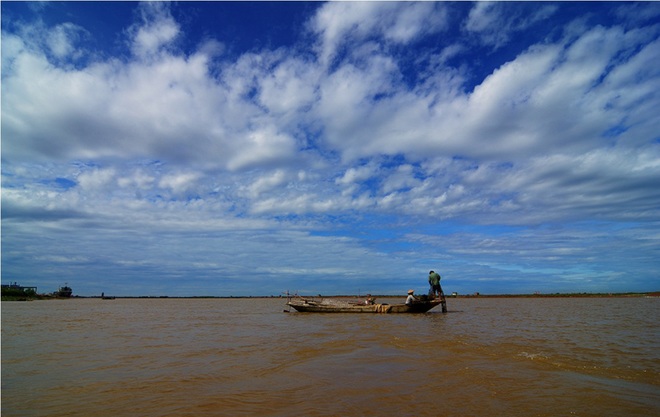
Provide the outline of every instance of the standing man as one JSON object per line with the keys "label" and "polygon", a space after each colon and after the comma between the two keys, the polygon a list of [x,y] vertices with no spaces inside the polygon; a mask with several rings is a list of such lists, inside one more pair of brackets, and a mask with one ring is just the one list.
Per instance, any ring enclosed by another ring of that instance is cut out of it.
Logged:
{"label": "standing man", "polygon": [[440,275],[432,270],[429,272],[429,276],[428,280],[431,288],[431,292],[435,298],[439,298],[443,293],[440,283],[441,277]]}

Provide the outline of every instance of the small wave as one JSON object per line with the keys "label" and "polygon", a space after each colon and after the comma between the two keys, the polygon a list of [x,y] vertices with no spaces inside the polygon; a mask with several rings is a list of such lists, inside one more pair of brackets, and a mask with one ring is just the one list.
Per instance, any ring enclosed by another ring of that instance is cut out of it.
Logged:
{"label": "small wave", "polygon": [[538,353],[534,353],[522,352],[517,355],[518,356],[523,357],[534,360],[539,359],[548,359],[548,356]]}

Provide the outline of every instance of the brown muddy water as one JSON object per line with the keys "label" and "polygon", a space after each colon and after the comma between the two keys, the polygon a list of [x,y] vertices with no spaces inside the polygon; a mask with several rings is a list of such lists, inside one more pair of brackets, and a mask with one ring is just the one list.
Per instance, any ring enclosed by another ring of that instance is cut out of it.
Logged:
{"label": "brown muddy water", "polygon": [[447,314],[442,314],[439,307],[424,315],[384,315],[284,313],[284,299],[81,299],[2,303],[2,416],[341,416],[350,415],[447,416],[660,416],[660,298],[449,298]]}

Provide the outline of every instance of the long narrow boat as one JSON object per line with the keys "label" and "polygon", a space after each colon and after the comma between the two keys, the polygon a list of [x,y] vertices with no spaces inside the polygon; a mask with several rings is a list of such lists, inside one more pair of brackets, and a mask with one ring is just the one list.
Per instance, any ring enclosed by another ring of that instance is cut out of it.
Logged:
{"label": "long narrow boat", "polygon": [[300,312],[327,313],[389,313],[393,314],[410,313],[425,313],[437,306],[442,304],[442,311],[446,313],[446,302],[444,298],[438,299],[416,299],[412,304],[376,304],[354,303],[342,300],[325,298],[318,300],[302,297],[288,299],[287,305]]}

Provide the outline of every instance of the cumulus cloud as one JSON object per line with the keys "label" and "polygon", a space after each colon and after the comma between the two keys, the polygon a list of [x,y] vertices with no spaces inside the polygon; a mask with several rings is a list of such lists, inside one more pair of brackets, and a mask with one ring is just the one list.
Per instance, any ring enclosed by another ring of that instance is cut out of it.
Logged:
{"label": "cumulus cloud", "polygon": [[[228,54],[226,40],[208,36],[183,43],[188,34],[167,3],[148,3],[138,6],[136,20],[123,33],[130,55],[100,58],[84,42],[94,31],[67,22],[48,27],[40,20],[3,27],[2,80],[3,224],[3,236],[38,235],[58,223],[82,234],[87,226],[121,247],[112,231],[138,229],[145,233],[184,233],[187,242],[212,247],[204,255],[218,254],[229,265],[244,252],[279,271],[309,271],[325,251],[332,253],[318,270],[352,272],[381,263],[388,244],[414,245],[416,257],[434,258],[432,232],[381,238],[382,228],[457,222],[491,226],[529,227],[566,222],[658,222],[658,150],[660,73],[656,64],[660,53],[657,26],[575,24],[551,37],[540,36],[475,81],[470,64],[472,38],[448,37],[452,30],[471,34],[493,51],[503,48],[517,35],[554,16],[561,5],[544,5],[532,11],[518,4],[476,3],[462,22],[451,24],[448,5],[429,2],[411,3],[335,2],[319,5],[307,23],[309,43]],[[492,241],[477,232],[477,236],[451,235],[449,253],[471,257],[522,253],[512,236]],[[123,248],[116,250],[112,265],[148,265],[157,271],[159,255],[155,249],[144,262]],[[354,236],[357,229],[374,233],[368,244],[340,236],[326,241],[315,234]],[[404,271],[415,271],[404,253],[379,267],[384,273],[398,261],[405,263]],[[487,267],[470,270],[475,280],[481,272],[504,268],[490,257]],[[272,237],[265,247],[277,254],[272,263],[261,253],[259,240]],[[209,265],[208,258],[184,250],[196,265]],[[7,256],[21,257],[19,243],[9,242]],[[346,251],[362,251],[363,258],[351,256],[352,266],[341,260]],[[404,50],[426,40],[413,61]],[[174,259],[176,243],[174,238],[167,244],[167,260]],[[555,257],[580,245],[570,245],[550,251]],[[198,235],[209,232],[218,241],[212,244]],[[74,252],[57,259],[78,259]],[[520,263],[534,256],[523,252]],[[283,250],[288,244],[300,253]],[[226,272],[239,267],[216,267]]]}
{"label": "cumulus cloud", "polygon": [[391,2],[332,2],[326,4],[321,8],[310,22],[310,29],[319,35],[319,46],[318,46],[320,62],[326,65],[330,65],[342,47],[355,43],[359,43],[373,36],[379,36],[387,42],[402,44],[410,42],[421,35],[443,31],[447,28],[446,14],[441,4],[430,2],[402,3]]}
{"label": "cumulus cloud", "polygon": [[139,9],[141,17],[141,21],[127,30],[131,35],[131,43],[130,48],[135,55],[140,58],[149,58],[161,50],[162,47],[170,45],[180,33],[180,26],[173,18],[170,12],[169,6],[164,3],[156,2],[145,2],[140,4]]}
{"label": "cumulus cloud", "polygon": [[259,77],[259,103],[265,106],[269,114],[278,118],[287,124],[295,123],[298,117],[318,99],[318,85],[321,74],[320,70],[312,63],[300,58],[286,58],[277,62],[275,68],[265,71]]}
{"label": "cumulus cloud", "polygon": [[[582,151],[599,145],[609,130],[616,129],[628,117],[629,109],[623,109],[615,103],[641,90],[649,93],[652,89],[636,81],[619,83],[619,74],[629,72],[643,74],[649,71],[648,56],[656,56],[656,41],[644,46],[639,53],[630,55],[630,47],[648,41],[645,34],[635,31],[625,32],[618,28],[594,28],[575,40],[564,40],[557,43],[534,46],[497,69],[470,93],[436,101],[432,90],[413,92],[396,88],[389,97],[376,101],[372,100],[373,94],[360,82],[368,79],[370,88],[390,83],[380,81],[387,74],[386,65],[375,66],[363,72],[347,66],[334,73],[338,82],[330,82],[321,104],[324,114],[330,115],[334,123],[329,128],[328,138],[347,156],[364,157],[378,152],[401,153],[412,156],[457,154],[479,159],[505,158],[543,154],[560,145]],[[657,103],[657,95],[633,98],[634,105],[646,115],[647,104]],[[639,119],[640,125],[657,125],[657,118],[645,117]],[[649,83],[656,84],[657,76],[644,77]]]}
{"label": "cumulus cloud", "polygon": [[[176,164],[193,164],[200,172],[160,174],[142,169],[139,178],[112,176],[115,185],[143,189],[157,185],[178,194],[213,187],[195,185],[209,177],[200,171],[242,171],[262,167],[277,173],[273,178],[256,180],[249,188],[253,196],[261,195],[266,184],[282,186],[301,169],[334,179],[340,193],[362,193],[357,180],[375,172],[374,164],[351,168],[352,161],[384,155],[401,155],[413,162],[459,155],[485,165],[490,161],[535,157],[560,151],[587,152],[606,140],[624,146],[650,142],[658,119],[649,116],[657,104],[658,77],[651,62],[659,55],[656,29],[625,30],[620,27],[598,27],[554,41],[534,45],[497,69],[471,91],[461,90],[463,80],[446,67],[413,88],[402,82],[402,68],[397,56],[370,47],[374,34],[385,42],[406,43],[422,35],[447,29],[444,9],[432,3],[332,3],[321,6],[309,23],[324,45],[316,61],[278,51],[249,52],[224,65],[220,75],[211,75],[212,61],[222,52],[222,43],[207,38],[201,47],[187,55],[173,47],[182,30],[164,3],[140,5],[140,21],[127,30],[136,59],[125,63],[116,60],[96,61],[81,69],[62,66],[17,34],[4,33],[3,65],[11,62],[3,76],[3,158],[8,161],[35,160],[154,159]],[[466,24],[467,30],[483,33],[503,16],[500,4],[482,3],[474,5]],[[403,165],[397,169],[377,171],[389,177],[381,182],[383,193],[429,186],[411,173],[402,173],[412,165]],[[348,33],[355,51],[362,47],[372,50],[357,63],[339,62],[333,70],[324,68],[324,57],[333,55]],[[504,26],[519,31],[554,12],[556,5],[544,8]],[[95,187],[112,168],[83,173],[75,179],[83,190]],[[452,43],[433,61],[441,65],[450,56],[460,55],[465,47]],[[329,151],[339,155],[346,166],[332,167],[323,161],[322,153]],[[82,31],[62,24],[53,30],[64,34]],[[56,41],[60,54],[70,53],[70,42]],[[288,210],[286,201],[269,206]],[[447,199],[447,190],[441,189],[435,197]],[[306,184],[312,176],[296,183]]]}

